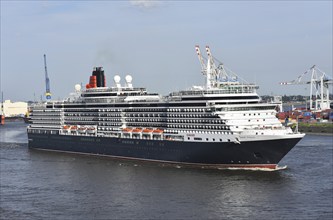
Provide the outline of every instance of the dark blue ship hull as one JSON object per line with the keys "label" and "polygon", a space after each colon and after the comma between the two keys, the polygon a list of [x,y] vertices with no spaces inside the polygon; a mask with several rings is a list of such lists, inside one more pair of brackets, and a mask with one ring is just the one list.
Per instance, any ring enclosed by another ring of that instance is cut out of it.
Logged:
{"label": "dark blue ship hull", "polygon": [[261,141],[243,142],[239,144],[231,142],[194,142],[172,141],[112,138],[85,136],[80,136],[41,134],[32,134],[28,133],[29,148],[77,153],[81,153],[97,155],[111,156],[119,158],[142,160],[155,161],[164,163],[181,164],[191,166],[202,166],[214,168],[264,168],[275,169],[280,160],[294,147],[301,138]]}

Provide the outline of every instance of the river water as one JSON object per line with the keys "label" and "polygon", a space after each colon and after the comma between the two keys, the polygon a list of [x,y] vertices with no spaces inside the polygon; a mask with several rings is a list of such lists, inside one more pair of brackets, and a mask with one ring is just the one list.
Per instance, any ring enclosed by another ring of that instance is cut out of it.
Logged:
{"label": "river water", "polygon": [[22,122],[9,122],[0,128],[0,219],[183,219],[333,219],[333,213],[333,151],[332,136],[306,135],[304,139],[281,161],[280,165],[287,165],[288,169],[271,172],[253,171],[210,170],[168,167],[162,167],[156,164],[129,162],[101,157],[48,152],[29,149],[27,145],[26,125]]}

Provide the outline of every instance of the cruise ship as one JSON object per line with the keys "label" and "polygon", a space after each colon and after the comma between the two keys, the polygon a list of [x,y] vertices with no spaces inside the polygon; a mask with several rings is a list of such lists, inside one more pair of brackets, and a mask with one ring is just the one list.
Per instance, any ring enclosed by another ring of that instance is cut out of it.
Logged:
{"label": "cruise ship", "polygon": [[202,56],[199,46],[195,47],[201,66],[201,71],[206,80],[205,85],[192,87],[184,90],[173,92],[165,96],[150,92],[146,88],[134,87],[132,76],[127,75],[123,84],[119,75],[114,76],[114,86],[106,87],[106,78],[102,67],[95,67],[85,88],[79,85],[75,85],[75,91],[66,99],[62,101],[49,101],[34,107],[31,114],[31,123],[27,128],[29,147],[44,150],[106,156],[128,160],[138,160],[154,162],[169,165],[218,169],[251,169],[276,170],[280,168],[278,164],[285,155],[303,138],[304,134],[292,131],[290,127],[285,127],[276,117],[276,104],[262,102],[257,92],[258,85],[247,83],[220,63],[216,65],[216,60],[211,54],[210,47],[206,47],[207,57]]}

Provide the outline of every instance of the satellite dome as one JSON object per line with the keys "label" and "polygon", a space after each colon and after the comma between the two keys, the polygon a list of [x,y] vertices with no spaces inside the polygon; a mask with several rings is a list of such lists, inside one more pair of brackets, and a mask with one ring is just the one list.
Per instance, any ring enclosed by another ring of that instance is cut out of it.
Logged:
{"label": "satellite dome", "polygon": [[114,78],[115,83],[118,84],[120,82],[121,78],[119,75],[115,75]]}
{"label": "satellite dome", "polygon": [[80,84],[76,84],[75,87],[75,91],[79,92],[80,90],[81,92],[81,85]]}
{"label": "satellite dome", "polygon": [[127,83],[131,83],[133,78],[132,77],[131,75],[126,75],[125,79]]}

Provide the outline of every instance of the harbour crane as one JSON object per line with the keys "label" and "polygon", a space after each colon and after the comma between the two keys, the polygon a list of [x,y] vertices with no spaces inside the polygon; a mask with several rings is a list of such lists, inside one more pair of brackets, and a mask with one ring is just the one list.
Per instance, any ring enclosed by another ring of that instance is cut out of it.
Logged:
{"label": "harbour crane", "polygon": [[204,60],[203,58],[200,50],[199,45],[196,45],[195,47],[198,58],[201,66],[201,70],[203,75],[206,75],[207,68],[205,62],[204,64]]}
{"label": "harbour crane", "polygon": [[[302,74],[296,79],[289,82],[281,82],[280,85],[299,85],[310,84],[310,95],[309,99],[310,103],[310,110],[314,110],[316,111],[321,110],[325,110],[330,108],[329,91],[329,84],[333,83],[332,77],[331,79],[326,73],[322,71],[314,65],[313,66]],[[311,77],[310,81],[306,80],[305,79],[307,75],[308,75],[311,74]]]}
{"label": "harbour crane", "polygon": [[[195,48],[201,67],[201,71],[206,77],[206,88],[210,89],[211,88],[215,88],[221,86],[219,85],[232,84],[239,84],[239,77],[234,73],[230,70],[225,67],[224,66],[222,62],[215,58],[212,54],[209,46],[206,46],[206,48],[207,58],[204,58],[201,53],[200,49],[198,45],[196,45]],[[215,61],[217,61],[218,65],[219,66],[216,66]],[[207,61],[207,64],[204,62]],[[242,79],[244,82],[246,81]]]}
{"label": "harbour crane", "polygon": [[50,84],[50,82],[47,71],[46,59],[46,55],[44,53],[44,61],[45,73],[45,77],[46,91],[45,95],[47,100],[51,99]]}

